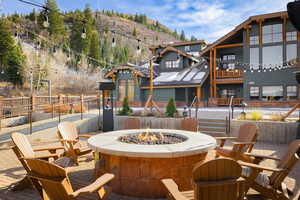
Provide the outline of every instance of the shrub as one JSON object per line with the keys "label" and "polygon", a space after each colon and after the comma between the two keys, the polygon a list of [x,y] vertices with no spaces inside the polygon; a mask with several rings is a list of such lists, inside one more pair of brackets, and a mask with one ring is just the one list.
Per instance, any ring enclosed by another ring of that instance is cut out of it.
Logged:
{"label": "shrub", "polygon": [[275,121],[283,121],[283,116],[279,114],[273,114],[270,116],[270,120]]}
{"label": "shrub", "polygon": [[166,116],[169,117],[174,117],[177,112],[177,111],[174,99],[172,98],[171,98],[168,103],[166,109]]}
{"label": "shrub", "polygon": [[250,119],[253,120],[257,120],[255,121],[262,120],[263,116],[262,112],[260,111],[254,110],[256,111],[252,111],[250,114]]}
{"label": "shrub", "polygon": [[122,108],[118,113],[120,115],[129,115],[133,112],[129,105],[128,100],[128,99],[126,96],[123,101]]}

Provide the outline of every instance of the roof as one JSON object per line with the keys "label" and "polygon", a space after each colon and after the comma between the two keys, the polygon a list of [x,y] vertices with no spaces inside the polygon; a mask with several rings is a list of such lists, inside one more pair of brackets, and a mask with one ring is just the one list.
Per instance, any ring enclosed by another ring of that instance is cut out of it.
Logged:
{"label": "roof", "polygon": [[237,26],[231,31],[225,35],[208,46],[200,52],[200,56],[204,55],[205,54],[210,50],[220,44],[234,35],[239,31],[248,26],[254,21],[264,20],[273,18],[284,17],[288,18],[288,14],[285,10],[281,12],[272,13],[259,15],[249,17],[249,18],[239,25]]}
{"label": "roof", "polygon": [[122,64],[114,68],[106,74],[105,75],[104,77],[107,78],[111,78],[113,74],[117,73],[117,71],[122,70],[128,70],[132,71],[138,75],[139,76],[145,77],[144,76],[146,75],[137,69],[138,67],[137,65],[130,63],[124,63],[126,64]]}
{"label": "roof", "polygon": [[159,53],[159,54],[158,58],[162,57],[162,54],[163,56],[166,52],[173,51],[179,54],[180,55],[184,56],[196,62],[199,62],[199,60],[194,57],[193,56],[186,53],[175,48],[171,46],[169,46],[167,47]]}
{"label": "roof", "polygon": [[[203,70],[208,68],[204,66],[208,64],[205,62],[201,63],[198,63],[188,68],[186,68],[179,72],[164,72],[160,73],[160,75],[155,78],[153,82],[154,87],[167,86],[173,86],[173,87],[185,85],[197,85],[199,86],[203,84],[203,83],[207,78],[209,73],[208,70]],[[147,86],[143,88],[145,88],[148,86],[146,85]]]}
{"label": "roof", "polygon": [[198,40],[194,41],[190,41],[178,42],[172,43],[162,44],[155,46],[150,46],[149,49],[154,50],[158,48],[164,48],[169,46],[173,47],[180,46],[193,45],[198,44],[202,45],[206,45],[206,42],[203,40]]}

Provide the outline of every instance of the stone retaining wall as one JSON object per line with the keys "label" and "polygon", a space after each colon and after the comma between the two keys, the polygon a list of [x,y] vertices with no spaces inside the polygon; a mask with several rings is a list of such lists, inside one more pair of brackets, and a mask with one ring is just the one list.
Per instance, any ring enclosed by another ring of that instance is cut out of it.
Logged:
{"label": "stone retaining wall", "polygon": [[245,123],[254,123],[258,126],[259,132],[258,141],[265,142],[269,142],[275,144],[288,144],[294,140],[296,139],[298,123],[292,122],[279,122],[259,121],[237,120],[232,120],[231,123],[231,129],[230,136],[237,136],[240,126]]}

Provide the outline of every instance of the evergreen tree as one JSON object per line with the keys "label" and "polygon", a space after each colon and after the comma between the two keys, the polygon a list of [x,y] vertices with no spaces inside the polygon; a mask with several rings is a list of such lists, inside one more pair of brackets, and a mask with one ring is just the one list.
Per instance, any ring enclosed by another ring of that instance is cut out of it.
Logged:
{"label": "evergreen tree", "polygon": [[196,41],[197,39],[193,34],[191,37],[191,41]]}
{"label": "evergreen tree", "polygon": [[138,35],[136,27],[134,27],[132,34],[135,38],[137,35]]}
{"label": "evergreen tree", "polygon": [[119,111],[119,115],[129,115],[133,112],[129,105],[128,100],[128,99],[126,96],[123,101],[122,109]]}
{"label": "evergreen tree", "polygon": [[180,36],[180,40],[185,41],[186,39],[184,31],[182,29]]}
{"label": "evergreen tree", "polygon": [[99,35],[97,31],[93,31],[91,35],[91,38],[89,50],[89,56],[95,60],[92,60],[90,60],[90,62],[94,68],[99,65],[99,62],[95,61],[96,60],[98,60],[99,61],[100,59],[100,44]]}
{"label": "evergreen tree", "polygon": [[168,103],[166,109],[166,116],[169,117],[175,117],[175,115],[177,112],[177,111],[174,99],[172,98],[171,98]]}
{"label": "evergreen tree", "polygon": [[59,12],[59,8],[58,8],[56,0],[47,0],[46,5],[47,9],[48,8],[50,9],[45,13],[48,17],[49,22],[49,26],[48,30],[50,34],[55,40],[59,39],[60,41],[63,40],[66,35],[65,27],[64,26],[64,22],[62,17]]}
{"label": "evergreen tree", "polygon": [[12,82],[14,86],[21,86],[23,83],[23,69],[25,62],[25,58],[22,52],[22,49],[17,45],[16,44],[13,38],[11,31],[11,27],[7,19],[0,19],[0,68],[4,69],[6,81]]}

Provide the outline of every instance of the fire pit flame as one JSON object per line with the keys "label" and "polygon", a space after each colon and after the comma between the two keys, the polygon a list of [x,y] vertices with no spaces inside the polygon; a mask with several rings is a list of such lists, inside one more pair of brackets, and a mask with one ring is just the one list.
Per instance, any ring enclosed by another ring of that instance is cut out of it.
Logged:
{"label": "fire pit flame", "polygon": [[127,143],[136,144],[146,144],[150,145],[159,144],[173,144],[183,142],[188,139],[183,136],[175,134],[164,133],[160,132],[150,132],[150,129],[146,129],[146,131],[142,133],[136,134],[130,134],[119,138],[119,141]]}

